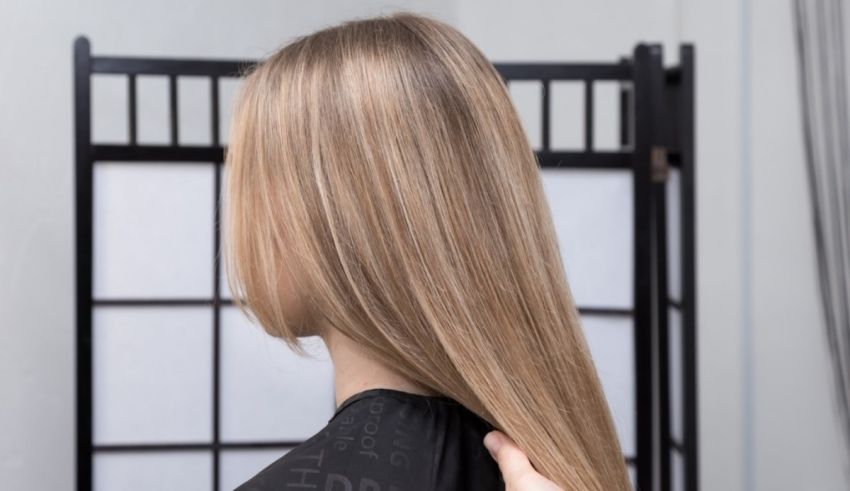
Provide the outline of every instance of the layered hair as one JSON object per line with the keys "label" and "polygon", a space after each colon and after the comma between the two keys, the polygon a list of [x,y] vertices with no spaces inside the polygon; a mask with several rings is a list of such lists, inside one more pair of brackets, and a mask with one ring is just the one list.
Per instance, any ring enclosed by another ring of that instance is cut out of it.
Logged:
{"label": "layered hair", "polygon": [[246,70],[233,113],[225,166],[224,256],[228,283],[238,308],[269,332],[300,352],[298,337],[315,334],[310,325],[298,325],[283,308],[283,282],[315,320],[353,340],[384,365],[437,393],[451,397],[512,437],[540,472],[567,490],[630,490],[628,474],[615,429],[567,281],[536,158],[502,78],[482,54],[463,34],[441,21],[405,12],[373,18],[354,20],[298,38]]}

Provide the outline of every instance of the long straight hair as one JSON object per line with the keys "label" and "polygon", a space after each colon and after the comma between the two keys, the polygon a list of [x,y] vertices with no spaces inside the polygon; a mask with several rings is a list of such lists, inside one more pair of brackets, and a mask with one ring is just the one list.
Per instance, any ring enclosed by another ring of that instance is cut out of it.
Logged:
{"label": "long straight hair", "polygon": [[625,461],[566,277],[536,159],[501,76],[467,37],[440,21],[407,12],[354,20],[298,38],[246,70],[233,115],[227,154],[224,222],[227,281],[237,305],[252,320],[299,352],[298,337],[316,333],[286,317],[281,287],[284,281],[314,317],[362,346],[380,362],[437,393],[451,397],[512,437],[539,471],[567,490],[630,490]]}

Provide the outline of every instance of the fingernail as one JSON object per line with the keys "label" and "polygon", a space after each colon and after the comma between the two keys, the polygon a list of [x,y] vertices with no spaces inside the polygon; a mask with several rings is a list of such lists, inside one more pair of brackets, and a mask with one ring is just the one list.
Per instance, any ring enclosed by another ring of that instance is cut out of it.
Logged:
{"label": "fingernail", "polygon": [[492,431],[485,435],[484,444],[487,449],[490,453],[494,460],[499,449],[502,445],[503,441],[500,435],[496,431]]}

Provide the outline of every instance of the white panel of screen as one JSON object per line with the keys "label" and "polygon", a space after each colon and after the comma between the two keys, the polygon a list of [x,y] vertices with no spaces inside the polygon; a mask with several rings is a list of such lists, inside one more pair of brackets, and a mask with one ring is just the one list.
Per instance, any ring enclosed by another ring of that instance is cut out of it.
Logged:
{"label": "white panel of screen", "polygon": [[551,210],[570,286],[577,304],[583,307],[605,307],[630,308],[632,304],[633,280],[633,222],[632,211],[633,207],[632,172],[625,170],[556,169],[543,171],[543,184]]}
{"label": "white panel of screen", "polygon": [[181,76],[177,78],[178,126],[178,137],[180,145],[208,145],[212,144],[210,103],[211,99],[211,78],[202,76]]}
{"label": "white panel of screen", "polygon": [[678,451],[674,450],[671,454],[671,465],[672,467],[671,472],[672,476],[671,481],[671,491],[685,491],[685,477],[684,458]]}
{"label": "white panel of screen", "polygon": [[[222,261],[220,270],[219,271],[219,296],[223,299],[231,300],[232,296],[227,281],[227,272],[225,266],[225,261]],[[226,185],[228,180],[227,177],[227,168],[224,166],[221,173],[221,188],[220,201],[223,213],[226,204]],[[225,236],[224,224],[220,229],[220,240],[223,248],[225,246],[226,234]],[[221,219],[224,219],[223,214]]]}
{"label": "white panel of screen", "polygon": [[542,86],[540,81],[518,80],[516,81],[510,81],[508,85],[510,95],[530,144],[535,150],[540,149],[542,145],[541,124],[542,113],[541,108]]}
{"label": "white panel of screen", "polygon": [[221,435],[223,441],[283,441],[304,440],[320,430],[329,421],[335,407],[332,364],[324,345],[318,337],[302,338],[309,356],[298,356],[280,340],[270,336],[259,326],[250,322],[235,306],[223,308],[221,314],[222,331],[221,382]]}
{"label": "white panel of screen", "polygon": [[161,75],[138,75],[137,80],[137,127],[139,143],[148,144],[170,144],[169,107],[169,101],[168,97],[169,85],[168,77]]}
{"label": "white panel of screen", "polygon": [[[211,451],[165,451],[161,452],[139,452],[105,453],[96,454],[94,461],[94,491],[148,491],[152,490],[175,491],[209,491],[212,487],[212,460]],[[220,455],[219,474],[219,491],[230,491],[242,484],[270,464],[287,453],[287,449],[241,449],[237,450],[223,450]]]}
{"label": "white panel of screen", "polygon": [[122,74],[100,74],[91,77],[92,129],[92,140],[97,143],[126,144],[129,140],[128,113],[128,101],[127,76]]}
{"label": "white panel of screen", "polygon": [[230,125],[235,99],[236,96],[243,82],[242,78],[222,78],[219,82],[219,96],[220,118],[220,142],[226,144],[229,140],[229,135]]}
{"label": "white panel of screen", "polygon": [[95,455],[93,463],[93,487],[95,491],[209,491],[212,487],[212,456],[210,451],[175,451],[170,452],[114,453],[99,453]]}
{"label": "white panel of screen", "polygon": [[633,322],[630,317],[619,317],[584,315],[582,319],[584,333],[590,348],[594,363],[602,382],[604,391],[610,407],[619,434],[622,450],[625,456],[634,456],[636,451],[635,438],[635,419],[634,347]]}
{"label": "white panel of screen", "polygon": [[151,163],[97,163],[94,169],[94,254],[93,287],[95,298],[208,298],[212,295],[214,191],[214,165],[199,164]]}
{"label": "white panel of screen", "polygon": [[683,389],[682,385],[683,375],[682,328],[682,314],[677,308],[669,308],[668,327],[669,367],[670,422],[671,426],[671,436],[681,444],[683,440]]}
{"label": "white panel of screen", "polygon": [[681,301],[682,297],[682,259],[681,228],[680,224],[681,214],[681,172],[677,169],[671,168],[667,184],[667,230],[668,262],[668,286],[670,298]]}
{"label": "white panel of screen", "polygon": [[137,308],[114,306],[97,306],[93,312],[93,428],[95,444],[207,442],[211,440],[212,360],[212,310],[204,307],[179,307]]}
{"label": "white panel of screen", "polygon": [[[235,98],[242,83],[242,79],[225,78],[220,80],[220,85],[219,89],[221,114],[220,117],[220,141],[226,144],[229,140],[229,135],[230,125]],[[224,299],[230,299],[231,296],[227,282],[226,272],[223,263],[220,269],[219,290],[219,296]],[[221,193],[219,197],[222,207],[226,197],[224,193],[227,180],[226,166],[221,173]],[[225,239],[222,235],[221,240]]]}
{"label": "white panel of screen", "polygon": [[237,450],[223,450],[220,456],[220,491],[231,491],[252,477],[267,466],[283,456],[287,453],[287,449],[241,449]]}

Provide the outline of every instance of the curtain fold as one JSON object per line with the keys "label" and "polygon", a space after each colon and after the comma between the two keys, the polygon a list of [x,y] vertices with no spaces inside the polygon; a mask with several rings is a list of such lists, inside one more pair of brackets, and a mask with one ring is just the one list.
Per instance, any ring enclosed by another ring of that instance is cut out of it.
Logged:
{"label": "curtain fold", "polygon": [[836,391],[846,442],[850,447],[850,124],[848,120],[848,104],[847,65],[844,27],[845,23],[843,0],[794,0],[796,39],[800,81],[804,136],[806,148],[806,162],[814,220],[820,291],[822,299]]}

